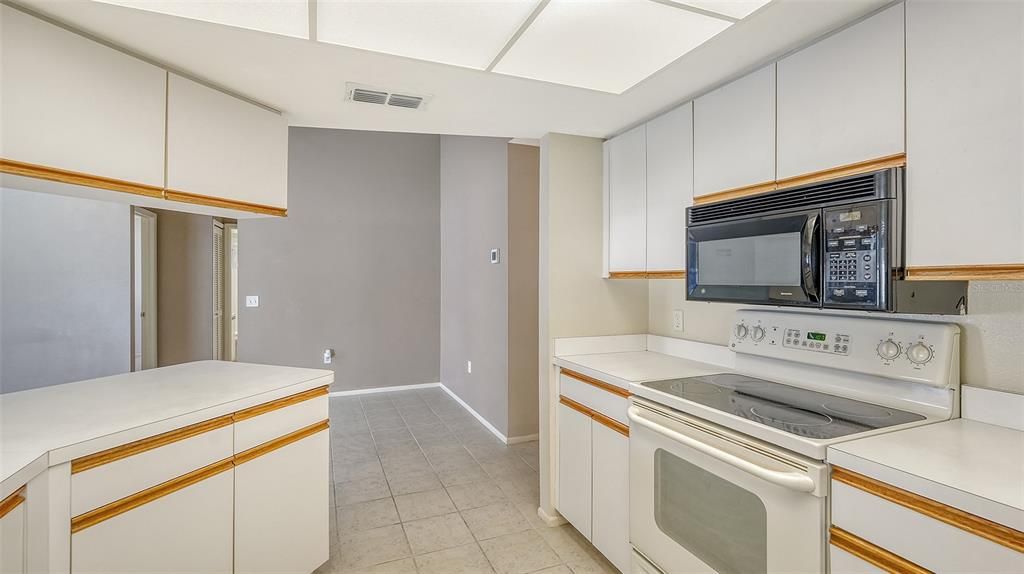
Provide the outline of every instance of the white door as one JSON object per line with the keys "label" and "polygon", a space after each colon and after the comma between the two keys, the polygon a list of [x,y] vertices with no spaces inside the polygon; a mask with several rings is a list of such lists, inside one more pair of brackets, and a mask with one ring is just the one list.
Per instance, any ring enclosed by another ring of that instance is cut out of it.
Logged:
{"label": "white door", "polygon": [[136,206],[133,210],[133,318],[134,344],[133,371],[158,367],[157,341],[157,213]]}
{"label": "white door", "polygon": [[224,323],[226,332],[224,333],[226,354],[225,359],[232,361],[237,360],[237,348],[238,330],[237,326],[238,308],[238,228],[237,224],[225,224],[225,311],[226,319]]}
{"label": "white door", "polygon": [[11,510],[0,516],[0,574],[22,574],[26,571],[25,554],[25,537],[26,521],[25,512],[26,506],[23,502]]}
{"label": "white door", "polygon": [[646,270],[651,271],[682,271],[686,270],[685,253],[686,242],[685,231],[685,208],[693,202],[693,103],[687,103],[649,122],[646,128],[647,175],[646,198]]}
{"label": "white door", "polygon": [[606,246],[608,272],[646,272],[646,126],[642,125],[605,142]]}
{"label": "white door", "polygon": [[225,242],[225,231],[222,223],[215,220],[213,232],[213,309],[215,358],[222,361],[225,357],[225,268],[224,262]]}
{"label": "white door", "polygon": [[629,438],[593,419],[592,424],[593,489],[592,544],[622,572],[629,572],[631,550],[629,534]]}
{"label": "white door", "polygon": [[592,462],[591,417],[590,417],[559,402],[558,409],[558,475],[557,510],[582,534],[589,540],[592,536]]}
{"label": "white door", "polygon": [[826,501],[823,494],[826,466],[780,450],[766,455],[764,444],[750,449],[741,434],[711,426],[685,414],[652,410],[635,404],[630,407],[630,535],[633,546],[667,573],[715,572],[719,574],[753,574],[773,572],[824,572],[825,560]]}

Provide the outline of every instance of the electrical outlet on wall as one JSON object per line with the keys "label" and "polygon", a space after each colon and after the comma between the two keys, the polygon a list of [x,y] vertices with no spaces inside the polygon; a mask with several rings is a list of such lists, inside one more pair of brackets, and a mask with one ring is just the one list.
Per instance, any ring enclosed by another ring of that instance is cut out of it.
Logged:
{"label": "electrical outlet on wall", "polygon": [[245,298],[245,307],[259,307],[259,296],[255,295],[246,295]]}
{"label": "electrical outlet on wall", "polygon": [[467,360],[466,367],[466,372],[469,374],[473,373],[472,372],[472,361]]}
{"label": "electrical outlet on wall", "polygon": [[674,331],[681,332],[684,330],[683,323],[683,311],[680,309],[675,309],[672,313],[672,327]]}

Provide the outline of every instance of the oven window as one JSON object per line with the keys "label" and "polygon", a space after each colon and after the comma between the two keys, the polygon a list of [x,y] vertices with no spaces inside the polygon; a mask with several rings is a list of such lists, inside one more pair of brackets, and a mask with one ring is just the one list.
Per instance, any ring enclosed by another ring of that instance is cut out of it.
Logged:
{"label": "oven window", "polygon": [[656,523],[660,530],[720,574],[752,574],[765,573],[767,569],[767,525],[766,510],[761,500],[752,493],[662,449],[655,451],[655,487],[654,509]]}
{"label": "oven window", "polygon": [[751,286],[792,286],[801,284],[800,266],[801,248],[799,231],[777,234],[740,237],[702,241],[697,244],[699,279],[700,285]]}

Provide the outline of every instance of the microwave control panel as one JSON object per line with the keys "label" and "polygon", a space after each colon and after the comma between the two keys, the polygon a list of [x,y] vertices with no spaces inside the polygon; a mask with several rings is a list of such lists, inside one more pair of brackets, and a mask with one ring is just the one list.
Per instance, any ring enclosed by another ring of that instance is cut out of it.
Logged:
{"label": "microwave control panel", "polygon": [[852,308],[877,309],[884,307],[882,281],[885,271],[884,260],[884,203],[877,202],[824,210],[824,289],[823,296],[825,306],[848,306]]}

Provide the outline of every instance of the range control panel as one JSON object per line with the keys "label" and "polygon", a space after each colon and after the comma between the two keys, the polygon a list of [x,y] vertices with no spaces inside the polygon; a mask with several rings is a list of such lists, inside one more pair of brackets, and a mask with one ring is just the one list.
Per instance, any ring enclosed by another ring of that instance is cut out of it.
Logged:
{"label": "range control panel", "polygon": [[828,315],[817,313],[741,309],[737,311],[729,346],[735,352],[779,359],[938,385],[958,375],[960,328],[954,324],[867,317]]}
{"label": "range control panel", "polygon": [[847,305],[854,308],[883,309],[885,305],[882,279],[887,268],[884,233],[887,227],[885,223],[888,209],[885,200],[824,210],[825,259],[824,281],[825,287],[823,295],[826,305]]}

